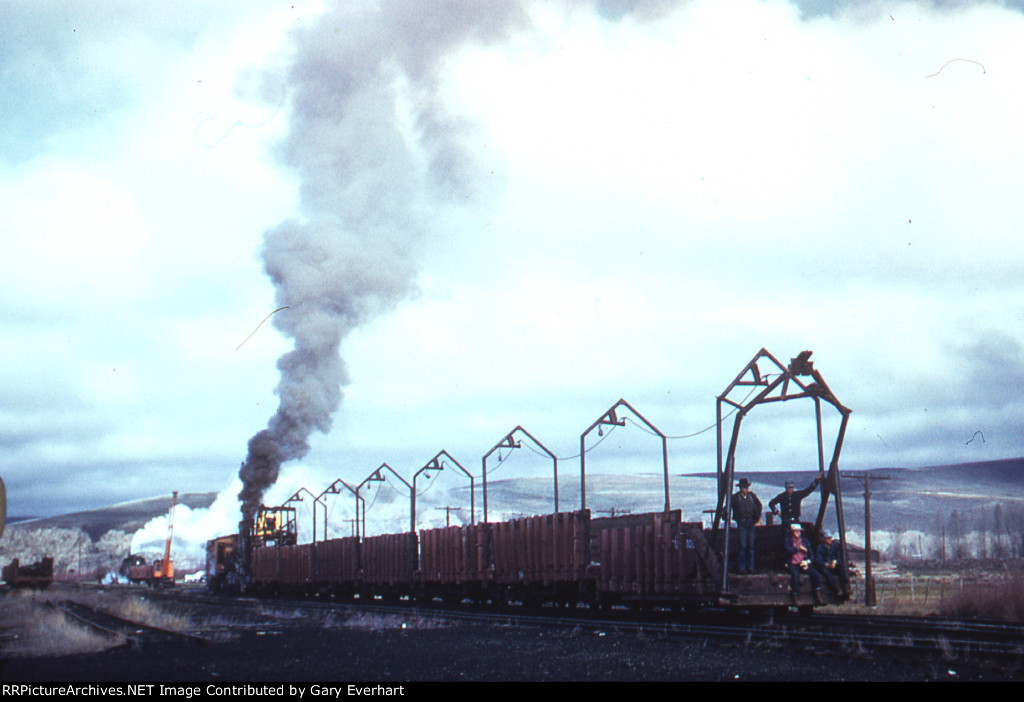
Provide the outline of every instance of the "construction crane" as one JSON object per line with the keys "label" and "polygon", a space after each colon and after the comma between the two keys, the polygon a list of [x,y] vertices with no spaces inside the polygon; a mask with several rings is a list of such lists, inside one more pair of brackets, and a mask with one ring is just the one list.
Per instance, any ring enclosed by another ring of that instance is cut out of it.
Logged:
{"label": "construction crane", "polygon": [[152,587],[172,587],[174,583],[174,573],[173,562],[171,558],[171,550],[173,534],[173,519],[178,493],[174,491],[172,497],[172,501],[168,517],[168,525],[167,536],[164,554],[162,560],[147,565],[141,558],[129,556],[136,562],[129,564],[128,571],[128,577],[131,582],[143,582]]}

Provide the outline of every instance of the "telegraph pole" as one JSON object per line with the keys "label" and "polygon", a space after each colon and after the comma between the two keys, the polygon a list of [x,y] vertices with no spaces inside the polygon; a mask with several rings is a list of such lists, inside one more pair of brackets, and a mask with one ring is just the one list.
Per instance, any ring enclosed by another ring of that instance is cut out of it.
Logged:
{"label": "telegraph pole", "polygon": [[442,507],[435,507],[435,510],[441,510],[445,511],[446,515],[446,527],[450,527],[450,513],[453,511],[463,511],[463,508],[459,507],[447,506]]}
{"label": "telegraph pole", "polygon": [[[862,480],[864,485],[865,511],[865,598],[864,605],[873,607],[877,605],[875,583],[872,571],[871,548],[871,536],[870,499],[871,495],[870,480],[891,480],[889,476],[874,476],[866,473],[862,475],[845,475],[841,477]],[[849,561],[846,566],[849,567]]]}

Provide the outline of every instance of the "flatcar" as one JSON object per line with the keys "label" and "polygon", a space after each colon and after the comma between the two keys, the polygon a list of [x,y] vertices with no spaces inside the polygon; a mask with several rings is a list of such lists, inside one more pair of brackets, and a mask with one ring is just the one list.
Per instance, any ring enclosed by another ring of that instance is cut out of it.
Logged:
{"label": "flatcar", "polygon": [[[484,522],[373,536],[356,536],[299,544],[294,525],[294,507],[262,508],[254,521],[241,523],[238,534],[212,539],[207,545],[207,584],[214,591],[253,592],[326,596],[336,598],[468,601],[499,604],[515,602],[537,605],[687,609],[710,605],[749,609],[798,607],[801,611],[845,601],[850,591],[804,588],[799,596],[791,595],[784,540],[789,525],[762,524],[755,527],[755,574],[737,574],[730,568],[738,541],[736,529],[730,527],[736,441],[743,417],[760,404],[806,398],[813,400],[816,409],[821,502],[817,519],[801,526],[816,546],[831,497],[835,499],[836,532],[846,558],[845,526],[842,514],[838,459],[849,411],[837,401],[804,352],[784,367],[763,348],[719,398],[718,494],[711,525],[682,519],[682,511],[669,509],[667,460],[665,510],[598,518],[587,508],[496,522]],[[832,404],[842,416],[839,431],[826,476],[821,421],[821,402]],[[723,438],[723,406],[734,407],[733,432],[727,446]],[[615,409],[629,406],[621,400],[603,419],[619,424]]]}

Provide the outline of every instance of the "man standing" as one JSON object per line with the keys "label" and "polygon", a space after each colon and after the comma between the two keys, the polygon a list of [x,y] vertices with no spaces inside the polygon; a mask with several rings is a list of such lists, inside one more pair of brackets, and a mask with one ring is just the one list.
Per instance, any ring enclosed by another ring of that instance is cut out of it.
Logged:
{"label": "man standing", "polygon": [[769,503],[769,509],[777,516],[781,516],[782,524],[787,526],[800,521],[801,507],[802,500],[813,492],[824,477],[824,473],[819,473],[810,486],[800,491],[795,491],[795,484],[790,480],[785,483],[785,491],[772,499]]}
{"label": "man standing", "polygon": [[732,496],[732,507],[733,519],[737,523],[739,536],[738,573],[743,574],[755,572],[755,525],[760,519],[762,512],[762,505],[758,497],[750,489],[749,479],[743,478],[738,483],[739,491]]}

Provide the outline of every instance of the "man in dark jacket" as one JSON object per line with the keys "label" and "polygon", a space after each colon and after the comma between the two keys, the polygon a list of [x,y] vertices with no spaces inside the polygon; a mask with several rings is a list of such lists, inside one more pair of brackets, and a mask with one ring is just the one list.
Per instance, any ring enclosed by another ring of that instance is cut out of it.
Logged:
{"label": "man in dark jacket", "polygon": [[732,515],[738,526],[739,542],[738,565],[738,572],[742,574],[755,572],[755,533],[754,528],[762,513],[762,505],[758,497],[750,489],[749,479],[743,478],[738,482],[739,491],[732,496]]}
{"label": "man in dark jacket", "polygon": [[834,539],[834,535],[829,531],[824,531],[823,536],[823,542],[819,544],[815,552],[814,564],[823,575],[830,586],[836,594],[850,594],[850,582],[849,573],[842,556],[842,551],[840,542]]}
{"label": "man in dark jacket", "polygon": [[781,515],[782,524],[786,527],[800,521],[801,507],[802,500],[813,492],[824,477],[824,473],[819,473],[810,486],[800,491],[795,491],[795,484],[791,481],[786,482],[784,492],[779,494],[770,501],[768,507],[777,516]]}

